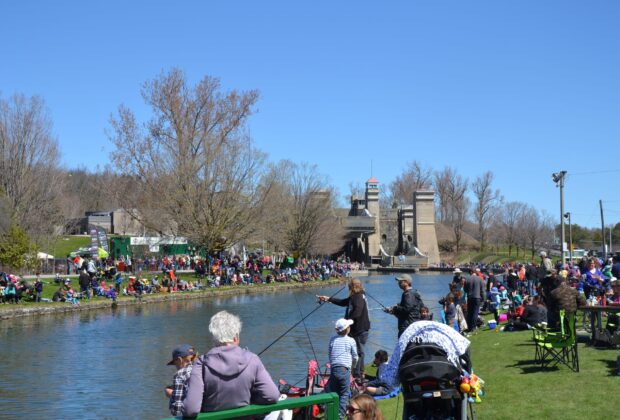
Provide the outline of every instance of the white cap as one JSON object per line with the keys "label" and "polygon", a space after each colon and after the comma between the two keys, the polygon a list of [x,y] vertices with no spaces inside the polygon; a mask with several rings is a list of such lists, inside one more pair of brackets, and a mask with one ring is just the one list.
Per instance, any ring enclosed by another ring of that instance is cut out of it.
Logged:
{"label": "white cap", "polygon": [[545,251],[541,251],[539,255],[542,257],[546,257],[547,255]]}
{"label": "white cap", "polygon": [[351,326],[354,322],[353,320],[341,318],[342,319],[337,320],[335,324],[335,328],[337,332],[342,332],[347,328]]}

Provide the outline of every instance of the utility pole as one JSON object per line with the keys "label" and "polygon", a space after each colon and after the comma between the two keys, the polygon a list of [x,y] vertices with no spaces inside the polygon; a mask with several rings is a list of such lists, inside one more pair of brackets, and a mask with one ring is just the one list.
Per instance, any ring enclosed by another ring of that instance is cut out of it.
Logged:
{"label": "utility pole", "polygon": [[601,230],[602,240],[602,252],[604,257],[606,257],[606,241],[605,232],[604,217],[602,200],[599,200],[601,219],[601,226],[602,232]]}
{"label": "utility pole", "polygon": [[560,249],[561,259],[562,264],[565,262],[564,253],[565,234],[564,215],[564,197],[563,193],[564,185],[564,181],[567,171],[564,170],[557,173],[552,174],[552,180],[556,183],[556,187],[560,187],[560,205],[561,237]]}
{"label": "utility pole", "polygon": [[572,231],[571,214],[572,213],[568,212],[564,214],[564,217],[568,219],[569,229],[569,255],[571,266],[573,263],[573,252]]}

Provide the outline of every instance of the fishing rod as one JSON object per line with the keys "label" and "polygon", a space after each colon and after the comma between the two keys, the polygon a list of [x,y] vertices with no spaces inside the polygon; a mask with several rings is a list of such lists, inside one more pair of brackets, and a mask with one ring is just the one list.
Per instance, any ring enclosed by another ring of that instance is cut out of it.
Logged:
{"label": "fishing rod", "polygon": [[386,309],[388,308],[384,305],[378,300],[371,295],[366,291],[364,291],[365,295],[369,297],[377,303],[383,308],[381,309]]}
{"label": "fishing rod", "polygon": [[[323,306],[320,303],[317,307],[292,326],[270,344],[257,355],[259,356],[262,354],[282,338],[298,325],[315,312]],[[330,298],[336,295],[341,291],[348,286],[345,285],[330,297]]]}

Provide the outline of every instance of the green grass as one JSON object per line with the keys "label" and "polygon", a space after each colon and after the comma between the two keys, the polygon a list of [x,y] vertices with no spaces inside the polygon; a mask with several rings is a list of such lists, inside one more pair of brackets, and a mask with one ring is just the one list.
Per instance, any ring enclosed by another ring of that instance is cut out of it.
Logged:
{"label": "green grass", "polygon": [[[548,419],[552,418],[573,419],[605,419],[618,418],[617,393],[620,389],[620,376],[614,376],[616,359],[620,354],[617,350],[592,348],[583,343],[586,335],[579,335],[581,341],[578,345],[580,372],[576,374],[564,366],[542,370],[534,363],[534,349],[531,331],[513,332],[496,332],[486,329],[471,337],[472,361],[475,373],[485,381],[484,395],[480,404],[475,404],[476,417],[480,419],[503,419],[526,418]],[[403,403],[402,396],[398,399],[380,400],[379,404],[386,419],[400,418]]]}
{"label": "green grass", "polygon": [[[521,262],[532,261],[531,253],[528,249],[524,252],[522,248],[517,255],[516,250],[514,247],[510,256],[507,248],[497,251],[466,251],[459,254],[455,259],[459,264],[473,262],[481,262],[487,264],[492,264],[496,263],[501,264],[507,262]],[[534,256],[534,261],[539,262],[537,255]]]}
{"label": "green grass", "polygon": [[57,237],[55,241],[49,244],[43,244],[41,250],[43,252],[53,255],[57,258],[65,258],[70,253],[81,247],[86,247],[90,246],[90,236],[81,236],[67,235]]}

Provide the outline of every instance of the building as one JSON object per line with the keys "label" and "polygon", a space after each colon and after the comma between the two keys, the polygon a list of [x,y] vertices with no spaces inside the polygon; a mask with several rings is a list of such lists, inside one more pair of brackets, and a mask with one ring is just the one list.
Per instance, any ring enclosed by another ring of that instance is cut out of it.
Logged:
{"label": "building", "polygon": [[440,262],[439,251],[435,226],[435,216],[434,191],[416,191],[410,204],[390,209],[381,209],[379,203],[380,188],[378,180],[372,177],[366,182],[365,194],[363,199],[355,196],[351,196],[351,205],[346,216],[340,218],[347,231],[347,242],[345,246],[345,253],[354,260],[372,264],[380,264],[398,266],[425,266],[434,265]]}
{"label": "building", "polygon": [[91,229],[102,230],[109,234],[137,236],[143,236],[145,232],[144,225],[134,218],[124,209],[117,209],[109,211],[90,211],[85,213],[85,217],[71,221],[66,228],[67,234],[88,234]]}

